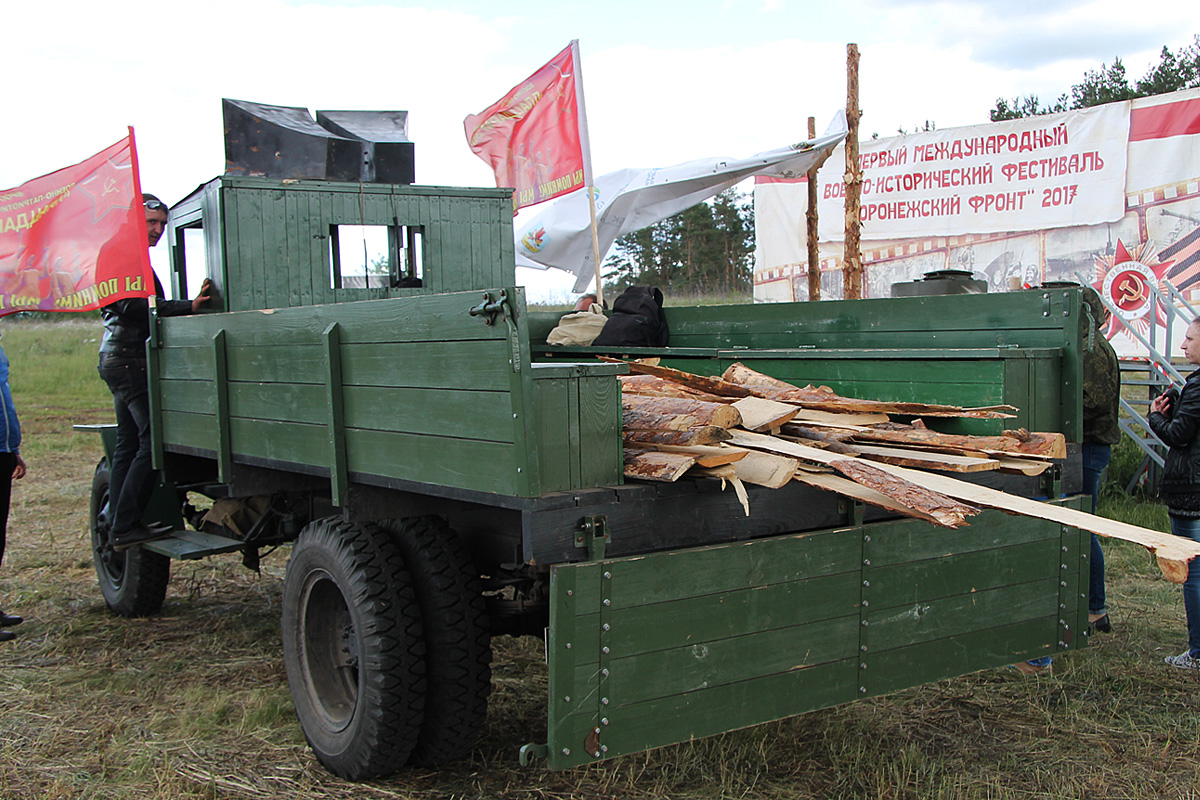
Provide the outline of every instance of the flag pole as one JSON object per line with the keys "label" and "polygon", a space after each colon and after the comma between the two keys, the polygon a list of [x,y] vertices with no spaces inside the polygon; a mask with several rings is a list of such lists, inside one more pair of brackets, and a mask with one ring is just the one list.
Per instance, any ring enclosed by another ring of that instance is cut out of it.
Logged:
{"label": "flag pole", "polygon": [[580,58],[579,43],[577,39],[570,42],[574,73],[576,77],[577,106],[579,117],[580,142],[584,168],[584,183],[588,196],[592,245],[597,301],[603,307],[604,303],[596,211],[596,192],[590,154],[590,140],[588,130]]}

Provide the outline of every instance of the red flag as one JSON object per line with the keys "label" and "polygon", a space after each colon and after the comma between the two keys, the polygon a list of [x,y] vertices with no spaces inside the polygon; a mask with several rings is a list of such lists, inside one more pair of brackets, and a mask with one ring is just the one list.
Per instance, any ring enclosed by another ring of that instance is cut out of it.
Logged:
{"label": "red flag", "polygon": [[9,190],[0,190],[0,316],[24,310],[53,311],[87,311],[124,297],[146,297],[154,292],[154,281],[147,248],[147,232],[132,127],[127,137],[82,163],[46,175]]}
{"label": "red flag", "polygon": [[589,185],[591,174],[579,63],[578,40],[573,40],[567,47],[544,66],[483,112],[465,117],[464,126],[469,147],[494,170],[498,187],[514,187],[514,209],[535,204]]}

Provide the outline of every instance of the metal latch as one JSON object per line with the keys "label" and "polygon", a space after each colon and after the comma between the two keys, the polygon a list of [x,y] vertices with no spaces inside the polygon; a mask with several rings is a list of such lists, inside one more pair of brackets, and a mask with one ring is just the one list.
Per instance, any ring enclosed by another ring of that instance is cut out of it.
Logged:
{"label": "metal latch", "polygon": [[498,316],[504,313],[504,307],[507,300],[507,294],[505,290],[499,290],[498,297],[489,292],[485,292],[482,301],[477,305],[469,309],[469,315],[477,317],[483,317],[487,325],[494,325]]}

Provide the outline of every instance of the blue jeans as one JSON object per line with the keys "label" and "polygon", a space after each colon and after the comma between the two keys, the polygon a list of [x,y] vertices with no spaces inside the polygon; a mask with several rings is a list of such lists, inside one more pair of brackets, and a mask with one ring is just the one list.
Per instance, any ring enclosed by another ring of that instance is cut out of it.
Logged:
{"label": "blue jeans", "polygon": [[[1111,446],[1103,444],[1083,443],[1082,450],[1083,492],[1092,498],[1091,513],[1095,514],[1098,502],[1100,480],[1104,471],[1111,459]],[[1105,569],[1104,557],[1097,534],[1091,534],[1089,612],[1095,614],[1101,614],[1106,612]]]}
{"label": "blue jeans", "polygon": [[[1190,564],[1188,576],[1182,588],[1188,633],[1189,654],[1194,658],[1200,658],[1200,560],[1195,560]],[[1195,540],[1200,542],[1200,518],[1189,518],[1170,516],[1172,533]]]}
{"label": "blue jeans", "polygon": [[117,425],[116,442],[110,464],[109,522],[113,533],[122,533],[138,525],[159,476],[152,466],[152,447],[150,431],[150,414],[146,359],[101,354],[98,370],[113,395]]}

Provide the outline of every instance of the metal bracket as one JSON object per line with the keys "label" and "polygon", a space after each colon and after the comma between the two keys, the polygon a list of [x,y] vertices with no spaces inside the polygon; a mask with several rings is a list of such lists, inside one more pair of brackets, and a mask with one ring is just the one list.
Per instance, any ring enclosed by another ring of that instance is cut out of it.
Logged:
{"label": "metal bracket", "polygon": [[490,326],[495,324],[497,317],[503,314],[505,310],[505,304],[508,299],[506,290],[499,290],[494,297],[492,292],[484,292],[482,301],[477,305],[469,309],[469,315],[479,317],[484,317],[485,324]]}
{"label": "metal bracket", "polygon": [[588,560],[598,561],[605,558],[605,544],[611,540],[607,527],[607,520],[605,515],[594,515],[581,518],[579,527],[575,535],[575,547],[588,550]]}
{"label": "metal bracket", "polygon": [[522,767],[529,766],[533,758],[538,758],[547,759],[549,755],[549,749],[547,744],[527,743],[520,748],[519,755],[519,762]]}

